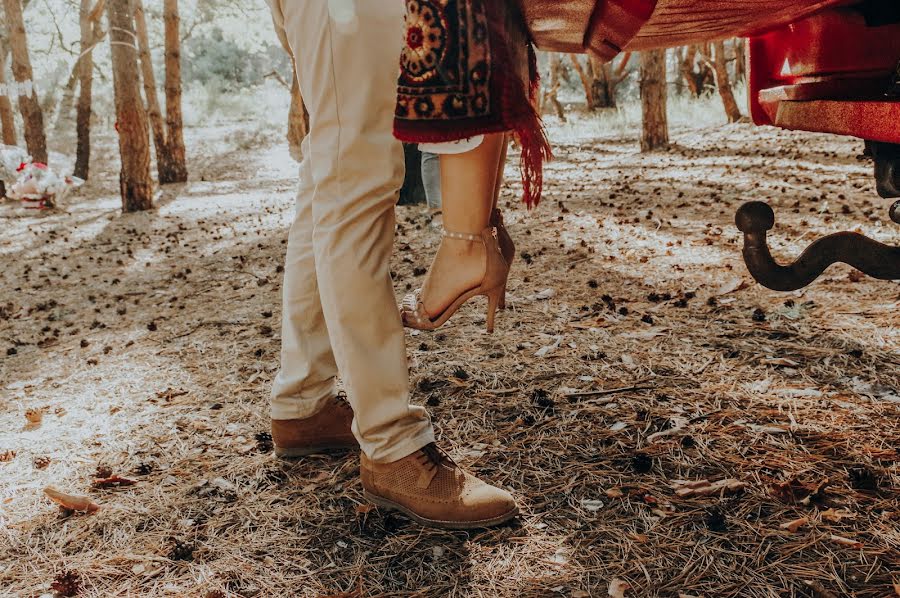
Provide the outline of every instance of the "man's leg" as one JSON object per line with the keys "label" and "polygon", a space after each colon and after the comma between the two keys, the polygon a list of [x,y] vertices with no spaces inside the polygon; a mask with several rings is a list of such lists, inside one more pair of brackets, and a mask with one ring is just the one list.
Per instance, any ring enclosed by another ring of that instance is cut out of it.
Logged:
{"label": "man's leg", "polygon": [[313,225],[312,204],[315,187],[313,183],[308,160],[309,144],[305,139],[303,145],[304,159],[300,169],[300,178],[295,216],[290,230],[285,265],[283,300],[281,367],[273,385],[271,407],[271,415],[274,420],[305,419],[318,412],[335,393],[335,381],[337,371],[320,300],[316,276],[312,237]]}
{"label": "man's leg", "polygon": [[306,0],[299,2],[274,0],[277,24],[280,15],[288,42],[296,58],[300,86],[310,114],[309,162],[315,187],[312,204],[314,258],[323,313],[338,367],[344,380],[355,416],[353,430],[368,458],[387,463],[401,459],[433,441],[433,432],[426,411],[410,405],[405,340],[389,272],[395,224],[394,208],[403,175],[403,146],[392,137],[392,126],[398,66],[403,30],[403,3],[376,0]]}

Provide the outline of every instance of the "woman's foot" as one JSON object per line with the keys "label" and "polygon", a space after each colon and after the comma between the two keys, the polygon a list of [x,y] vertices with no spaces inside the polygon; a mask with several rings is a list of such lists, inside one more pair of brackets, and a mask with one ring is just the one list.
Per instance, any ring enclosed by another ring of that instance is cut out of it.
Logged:
{"label": "woman's foot", "polygon": [[485,246],[480,240],[476,241],[444,237],[430,268],[421,292],[420,298],[425,308],[426,313],[433,317],[442,313],[461,295],[479,286],[485,277],[486,267],[486,257]]}
{"label": "woman's foot", "polygon": [[497,229],[489,226],[478,235],[445,231],[444,238],[427,277],[424,287],[406,297],[400,307],[404,326],[421,330],[435,330],[441,326],[467,301],[477,296],[488,297],[487,332],[493,332],[496,311],[500,304],[510,269],[501,253],[497,238]]}

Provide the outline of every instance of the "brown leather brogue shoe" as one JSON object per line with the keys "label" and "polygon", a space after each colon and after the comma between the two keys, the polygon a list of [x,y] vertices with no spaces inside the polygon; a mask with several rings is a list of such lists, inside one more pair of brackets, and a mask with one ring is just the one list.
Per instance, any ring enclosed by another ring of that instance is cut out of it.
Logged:
{"label": "brown leather brogue shoe", "polygon": [[361,454],[361,477],[366,499],[380,507],[401,512],[422,525],[445,529],[474,529],[498,525],[515,517],[520,512],[514,499],[508,492],[488,484],[462,469],[442,450],[434,444],[429,444],[421,450],[395,462],[386,464],[375,463]]}
{"label": "brown leather brogue shoe", "polygon": [[343,450],[357,450],[359,445],[351,430],[353,415],[352,409],[343,397],[339,396],[312,417],[303,419],[281,420],[272,420],[271,425],[273,441],[276,455],[283,458],[292,458]]}

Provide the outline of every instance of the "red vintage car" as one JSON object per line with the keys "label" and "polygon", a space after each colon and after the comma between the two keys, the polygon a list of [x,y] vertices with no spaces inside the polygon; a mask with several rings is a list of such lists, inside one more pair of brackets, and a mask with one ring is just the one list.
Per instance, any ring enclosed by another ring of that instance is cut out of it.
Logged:
{"label": "red vintage car", "polygon": [[[852,136],[863,138],[874,160],[877,191],[883,198],[900,198],[900,0],[520,0],[532,38],[541,49],[564,52],[588,52],[608,61],[621,52],[678,46],[729,37],[749,37],[750,109],[755,124]],[[830,264],[843,261],[872,276],[886,280],[900,279],[900,248],[885,245],[855,233],[841,233],[818,240],[790,267],[777,264],[767,248],[766,234],[774,225],[774,213],[768,205],[756,201],[740,208],[735,221],[745,235],[744,258],[753,276],[762,284],[774,290],[793,291],[812,283]],[[900,200],[890,208],[891,219],[900,225]]]}

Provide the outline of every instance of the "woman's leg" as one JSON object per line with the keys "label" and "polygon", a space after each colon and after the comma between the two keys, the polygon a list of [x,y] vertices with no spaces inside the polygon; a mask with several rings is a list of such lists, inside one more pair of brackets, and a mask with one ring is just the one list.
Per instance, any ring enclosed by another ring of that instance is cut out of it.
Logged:
{"label": "woman's leg", "polygon": [[498,161],[494,192],[492,210],[497,209],[503,182],[504,182],[504,174],[508,151],[509,141],[509,134],[504,133],[502,137],[502,144],[500,156]]}
{"label": "woman's leg", "polygon": [[[488,134],[478,148],[462,154],[441,156],[441,181],[444,227],[448,231],[478,235],[489,226],[491,213],[496,200],[498,167],[505,143],[505,134]],[[463,293],[479,286],[485,275],[485,248],[482,242],[444,238],[432,265],[422,291],[422,300],[427,313],[434,316],[441,313]]]}

